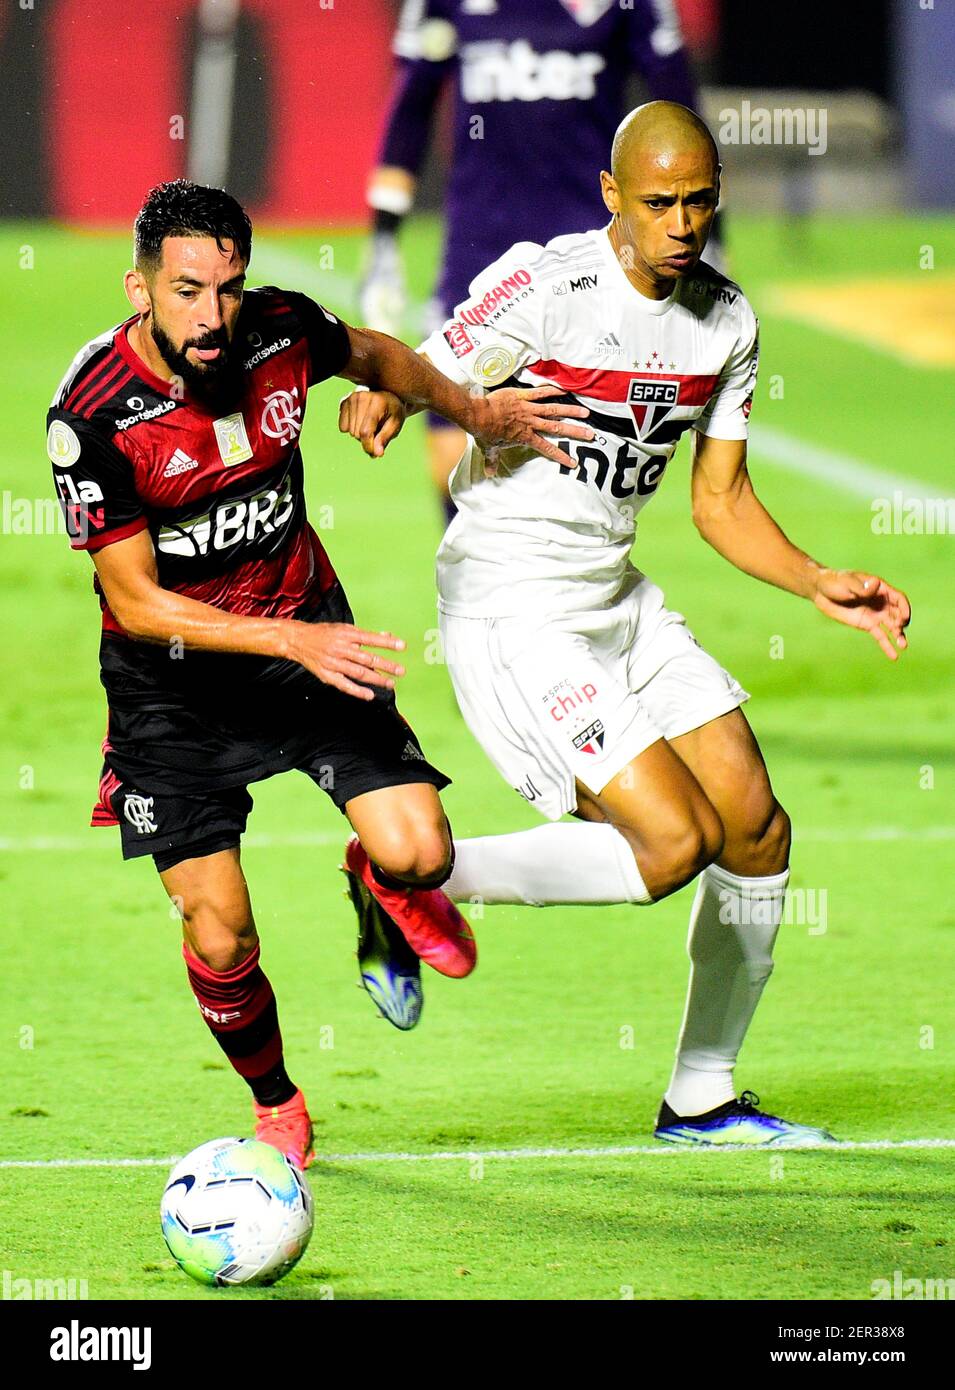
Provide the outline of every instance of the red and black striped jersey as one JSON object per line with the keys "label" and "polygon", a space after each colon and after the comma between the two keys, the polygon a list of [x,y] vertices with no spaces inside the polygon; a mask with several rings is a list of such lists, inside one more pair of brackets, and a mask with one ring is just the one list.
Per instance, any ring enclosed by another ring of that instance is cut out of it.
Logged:
{"label": "red and black striped jersey", "polygon": [[[48,452],[72,547],[93,551],[148,529],[155,549],[160,586],[234,613],[258,616],[291,617],[312,613],[337,579],[324,548],[306,518],[300,443],[308,386],[340,372],[351,355],[347,330],[338,318],[302,294],[269,287],[245,292],[233,342],[243,354],[241,391],[229,413],[220,415],[153,373],[128,342],[133,317],[88,343],[77,354],[59,387],[48,415]],[[123,631],[101,596],[104,633],[123,638]],[[141,643],[123,644],[141,650],[144,667],[151,664]],[[138,664],[130,650],[123,664]]]}

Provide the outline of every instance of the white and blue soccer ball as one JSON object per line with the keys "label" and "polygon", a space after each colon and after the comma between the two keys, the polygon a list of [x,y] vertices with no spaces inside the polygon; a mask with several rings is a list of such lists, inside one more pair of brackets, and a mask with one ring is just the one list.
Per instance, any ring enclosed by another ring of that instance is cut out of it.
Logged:
{"label": "white and blue soccer ball", "polygon": [[205,1142],[177,1163],[170,1174],[161,1201],[162,1234],[171,1253],[184,1272],[203,1284],[218,1286],[274,1284],[292,1269],[306,1249],[313,1229],[313,1205],[310,1189],[301,1174],[275,1147],[256,1140],[230,1137]]}

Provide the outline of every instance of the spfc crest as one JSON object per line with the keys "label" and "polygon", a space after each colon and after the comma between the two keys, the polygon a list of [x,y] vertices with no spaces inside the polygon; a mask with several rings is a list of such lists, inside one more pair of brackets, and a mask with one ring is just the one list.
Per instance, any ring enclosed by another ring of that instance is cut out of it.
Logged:
{"label": "spfc crest", "polygon": [[673,409],[679,404],[680,382],[657,377],[634,379],[630,381],[627,399],[635,419],[639,439],[647,440],[670,415]]}
{"label": "spfc crest", "polygon": [[605,727],[599,718],[573,738],[573,745],[576,750],[596,756],[603,748],[605,737]]}

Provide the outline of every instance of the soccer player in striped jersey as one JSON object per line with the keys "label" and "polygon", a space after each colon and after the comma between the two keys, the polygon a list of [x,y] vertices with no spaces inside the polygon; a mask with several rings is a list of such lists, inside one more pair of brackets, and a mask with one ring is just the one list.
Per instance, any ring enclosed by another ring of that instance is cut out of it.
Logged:
{"label": "soccer player in striped jersey", "polygon": [[[444,890],[457,901],[550,904],[653,903],[700,876],[690,921],[691,978],[674,1070],[656,1122],[658,1138],[680,1144],[806,1144],[827,1140],[825,1131],[762,1112],[751,1092],[737,1093],[733,1067],[768,978],[789,875],[790,820],[774,796],[761,752],[740,707],[749,695],[693,638],[682,615],[666,607],[660,589],[629,561],[637,517],[659,489],[680,436],[692,432],[692,515],[702,537],[731,563],[754,577],[811,601],[825,616],[868,633],[891,661],[907,647],[908,600],[880,576],[821,565],[788,540],[756,496],[746,466],[748,420],[757,371],[758,322],[740,287],[700,262],[718,198],[720,168],[715,143],[701,119],[682,105],[655,101],[631,113],[614,137],[611,170],[600,174],[610,225],[540,245],[520,243],[478,277],[450,321],[421,348],[444,372],[473,387],[557,384],[567,405],[587,405],[595,439],[567,444],[563,467],[527,449],[488,452],[472,441],[451,479],[458,512],[438,553],[439,610],[449,672],[467,724],[507,782],[551,823],[572,812],[581,823],[553,823],[521,833],[458,841],[456,867]],[[401,402],[377,392],[344,402],[341,425],[352,430],[393,427],[405,414]]]}
{"label": "soccer player in striped jersey", "polygon": [[[590,437],[589,426],[561,424],[538,392],[505,393],[499,403],[478,400],[394,339],[353,328],[302,294],[271,288],[243,291],[253,232],[245,211],[223,191],[178,180],[152,189],[135,223],[135,267],[124,280],[134,314],[81,348],[60,384],[48,417],[48,451],[72,546],[91,555],[102,617],[100,664],[110,715],[95,825],[120,825],[123,858],[151,855],[167,892],[181,913],[187,975],[203,1017],[253,1096],[257,1134],[303,1168],[310,1158],[312,1128],[304,1097],[286,1071],[275,997],[259,962],[259,943],[239,848],[252,802],[247,785],[288,770],[301,770],[329,795],[357,832],[345,854],[350,887],[362,919],[361,974],[378,1007],[399,1027],[412,1027],[420,1007],[418,957],[450,976],[466,975],[476,962],[468,925],[440,889],[453,861],[450,834],[438,794],[449,780],[428,762],[393,698],[402,640],[355,626],[341,583],[306,513],[300,436],[309,387],[333,375],[399,391],[493,438],[526,439],[563,457],[537,430]],[[395,949],[382,933],[398,928],[415,952]]]}
{"label": "soccer player in striped jersey", "polygon": [[[433,118],[443,90],[453,89],[453,144],[448,173],[443,261],[430,311],[433,327],[443,323],[466,296],[470,282],[517,240],[545,243],[557,235],[597,224],[603,211],[594,176],[623,113],[626,82],[635,73],[646,82],[650,96],[696,105],[696,88],[673,0],[499,0],[405,0],[394,41],[398,69],[378,166],[370,177],[368,199],[375,216],[368,268],[360,299],[364,321],[387,332],[399,332],[405,297],[397,230],[412,204]],[[455,508],[448,494],[448,478],[464,447],[461,432],[435,415],[429,421],[428,447],[432,476],[450,519]]]}

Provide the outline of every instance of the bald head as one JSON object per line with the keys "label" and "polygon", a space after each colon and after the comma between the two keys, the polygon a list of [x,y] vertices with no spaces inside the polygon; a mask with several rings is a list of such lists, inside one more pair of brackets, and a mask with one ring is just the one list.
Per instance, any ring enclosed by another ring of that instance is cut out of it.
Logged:
{"label": "bald head", "polygon": [[719,200],[720,167],[717,146],[702,119],[687,107],[668,101],[652,101],[632,111],[618,127],[612,146],[612,172],[601,170],[601,190],[612,219],[608,232],[617,255],[634,287],[652,299],[669,295],[676,280],[693,272],[705,247]]}
{"label": "bald head", "polygon": [[647,103],[630,112],[617,129],[612,146],[611,171],[616,182],[626,185],[635,176],[649,176],[654,169],[671,169],[678,163],[693,159],[707,161],[714,181],[719,170],[719,156],[716,144],[707,126],[695,112],[677,103],[661,100]]}

